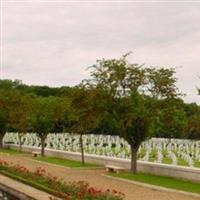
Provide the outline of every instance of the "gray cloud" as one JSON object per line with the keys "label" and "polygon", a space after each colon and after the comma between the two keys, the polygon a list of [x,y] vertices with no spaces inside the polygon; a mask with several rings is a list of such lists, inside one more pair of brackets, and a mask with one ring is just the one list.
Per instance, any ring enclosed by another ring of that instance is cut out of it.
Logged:
{"label": "gray cloud", "polygon": [[80,82],[81,79],[89,77],[89,72],[85,70],[87,66],[92,65],[96,59],[104,57],[118,57],[131,50],[134,52],[130,57],[130,61],[134,62],[145,63],[148,65],[172,67],[173,66],[177,67],[178,85],[183,92],[188,94],[185,100],[191,102],[195,101],[199,103],[200,99],[197,95],[196,86],[200,85],[200,69],[200,61],[199,57],[200,47],[200,3],[171,3],[166,3],[161,1],[160,3],[142,3],[114,1],[106,2],[96,1],[93,3],[80,1],[66,3],[62,2],[42,3],[30,1],[17,1],[4,1],[3,9],[3,77],[12,79],[16,78],[21,79],[26,83],[31,84],[47,84],[52,86],[67,85],[74,85]]}

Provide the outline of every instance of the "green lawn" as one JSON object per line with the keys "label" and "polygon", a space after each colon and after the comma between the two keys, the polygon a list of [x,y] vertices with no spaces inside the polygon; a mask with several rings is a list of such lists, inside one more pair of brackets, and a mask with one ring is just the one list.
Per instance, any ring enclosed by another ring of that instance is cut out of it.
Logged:
{"label": "green lawn", "polygon": [[167,157],[164,157],[162,163],[167,164],[172,164],[172,159]]}
{"label": "green lawn", "polygon": [[86,163],[85,163],[84,167],[81,163],[82,162],[70,160],[64,159],[53,157],[36,157],[38,158],[34,158],[37,160],[49,163],[58,165],[62,166],[75,168],[86,167],[98,167],[98,165]]}
{"label": "green lawn", "polygon": [[18,150],[8,149],[0,149],[0,154],[7,154],[12,156],[13,155],[20,155],[28,157],[32,159],[33,159],[45,162],[52,164],[54,164],[67,167],[75,168],[79,168],[83,167],[83,168],[94,167],[99,167],[99,165],[86,163],[85,164],[84,166],[80,163],[82,162],[77,161],[64,159],[53,157],[47,157],[49,156],[42,157],[40,156],[36,158],[32,157],[31,153],[27,153],[16,151]]}
{"label": "green lawn", "polygon": [[117,174],[115,173],[109,173],[110,176],[112,176],[130,180],[136,181],[153,185],[160,186],[168,188],[180,190],[188,192],[197,193],[199,193],[200,195],[200,184],[198,183],[193,183],[188,181],[180,180],[172,178],[161,176],[152,175],[148,174],[139,173],[134,175],[134,174],[124,172],[122,173]]}
{"label": "green lawn", "polygon": [[198,162],[197,160],[194,164],[194,167],[196,167],[200,168],[200,161]]}
{"label": "green lawn", "polygon": [[0,154],[4,154],[15,155],[28,155],[31,153],[23,152],[19,152],[18,150],[10,149],[0,149]]}
{"label": "green lawn", "polygon": [[188,164],[185,160],[181,159],[178,159],[178,165],[184,166],[188,166]]}

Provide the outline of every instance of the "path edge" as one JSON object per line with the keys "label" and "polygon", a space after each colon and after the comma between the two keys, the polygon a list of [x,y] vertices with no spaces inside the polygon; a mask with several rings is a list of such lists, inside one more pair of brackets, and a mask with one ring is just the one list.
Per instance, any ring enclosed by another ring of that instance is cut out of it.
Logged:
{"label": "path edge", "polygon": [[110,176],[105,174],[102,174],[102,176],[113,180],[123,181],[124,182],[137,185],[140,186],[145,187],[156,190],[161,191],[176,193],[186,195],[191,197],[200,198],[200,194],[193,193],[191,192],[187,192],[179,190],[167,188],[160,186],[153,185],[149,184],[136,181],[132,180],[125,179],[117,177]]}

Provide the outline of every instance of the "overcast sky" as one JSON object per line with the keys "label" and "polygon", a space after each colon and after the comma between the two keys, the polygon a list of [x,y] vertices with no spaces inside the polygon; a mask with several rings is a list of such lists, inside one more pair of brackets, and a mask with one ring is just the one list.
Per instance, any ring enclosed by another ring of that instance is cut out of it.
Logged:
{"label": "overcast sky", "polygon": [[171,67],[177,67],[178,88],[188,95],[184,98],[188,102],[195,102],[200,103],[200,96],[197,95],[196,87],[200,85],[200,1],[186,2],[176,1],[176,3],[169,3],[162,1],[158,2],[154,2],[114,1],[92,1],[71,1],[47,0],[40,1],[34,0],[18,1],[3,0],[2,5],[2,41],[2,72],[1,77],[8,79],[21,79],[24,83],[55,86],[78,84],[81,80],[88,77],[89,73],[86,68],[95,63],[96,59],[103,58],[117,58],[129,51],[133,51],[133,53],[129,58],[130,62],[139,63],[144,63],[147,65]]}

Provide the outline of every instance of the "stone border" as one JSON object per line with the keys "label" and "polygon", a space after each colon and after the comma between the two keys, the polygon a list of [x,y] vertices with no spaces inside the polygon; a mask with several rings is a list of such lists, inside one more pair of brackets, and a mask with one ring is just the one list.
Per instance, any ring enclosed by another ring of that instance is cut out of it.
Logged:
{"label": "stone border", "polygon": [[7,186],[7,185],[0,183],[0,190],[2,190],[2,191],[7,193],[19,199],[20,200],[36,200],[36,199],[26,195],[25,194],[18,191],[13,188]]}
{"label": "stone border", "polygon": [[173,192],[185,195],[192,197],[195,197],[200,198],[200,194],[193,193],[191,192],[187,192],[179,190],[168,188],[160,186],[153,185],[149,184],[136,181],[132,180],[125,179],[123,178],[115,177],[103,174],[102,175],[102,176],[107,177],[107,178],[119,181],[123,181],[124,182],[133,184],[144,187],[149,188],[155,190],[169,192]]}
{"label": "stone border", "polygon": [[[138,171],[145,173],[153,174],[155,175],[166,176],[174,178],[182,179],[195,182],[200,183],[200,168],[187,167],[181,166],[177,166],[173,165],[156,163],[141,161],[137,161],[138,166],[137,164]],[[92,163],[101,165],[105,166],[106,165],[113,165],[118,166],[124,168],[127,170],[131,169],[130,168],[130,160],[128,159],[123,159],[97,155],[85,153],[85,161],[89,163]],[[73,152],[58,150],[50,149],[46,148],[45,153],[46,155],[51,157],[55,157],[80,161],[81,159],[81,154],[77,152]],[[35,150],[39,151],[41,149],[39,147],[23,146],[23,151],[28,152],[37,151]],[[20,147],[17,145],[12,144],[8,144],[3,146],[13,149],[17,149]]]}
{"label": "stone border", "polygon": [[49,200],[49,196],[54,196],[43,191],[41,191],[35,188],[20,182],[1,174],[0,175],[0,189],[1,189],[6,192],[10,193],[11,195],[15,196],[21,200]]}

